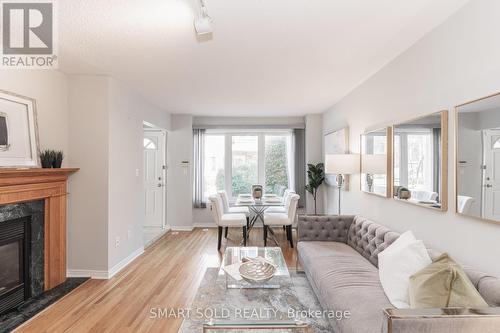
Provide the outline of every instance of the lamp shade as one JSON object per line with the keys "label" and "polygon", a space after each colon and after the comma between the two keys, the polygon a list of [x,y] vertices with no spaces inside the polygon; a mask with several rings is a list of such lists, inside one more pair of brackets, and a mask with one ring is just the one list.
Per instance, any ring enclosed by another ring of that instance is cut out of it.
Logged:
{"label": "lamp shade", "polygon": [[333,154],[325,156],[325,173],[330,174],[354,174],[359,173],[360,165],[360,158],[358,154]]}
{"label": "lamp shade", "polygon": [[378,174],[387,174],[387,155],[383,154],[373,154],[371,155],[363,155],[361,158],[361,173]]}

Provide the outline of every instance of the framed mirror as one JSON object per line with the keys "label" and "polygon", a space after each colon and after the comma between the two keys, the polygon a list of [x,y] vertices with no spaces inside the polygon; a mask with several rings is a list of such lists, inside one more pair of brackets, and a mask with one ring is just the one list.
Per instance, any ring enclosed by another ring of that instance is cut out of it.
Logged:
{"label": "framed mirror", "polygon": [[456,209],[457,213],[489,221],[500,222],[500,94],[491,96],[460,105],[456,107]]}
{"label": "framed mirror", "polygon": [[398,124],[393,126],[393,198],[420,206],[447,211],[447,184],[448,174],[447,170],[448,142],[448,111],[442,111]]}
{"label": "framed mirror", "polygon": [[391,128],[388,127],[361,134],[361,191],[385,197],[390,197],[391,193],[391,163],[392,141]]}

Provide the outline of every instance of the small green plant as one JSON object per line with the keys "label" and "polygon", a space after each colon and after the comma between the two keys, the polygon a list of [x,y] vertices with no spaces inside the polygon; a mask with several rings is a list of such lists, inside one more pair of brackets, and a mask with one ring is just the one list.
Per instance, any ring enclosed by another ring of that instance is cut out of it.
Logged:
{"label": "small green plant", "polygon": [[61,168],[64,157],[64,155],[63,151],[55,151],[53,152],[54,156],[52,164],[53,168]]}
{"label": "small green plant", "polygon": [[313,164],[307,164],[308,169],[307,171],[308,179],[308,183],[304,188],[313,196],[314,202],[314,213],[317,214],[317,193],[319,188],[325,180],[325,176],[324,165],[323,163],[319,163],[315,165]]}
{"label": "small green plant", "polygon": [[54,155],[54,151],[52,150],[45,150],[40,153],[40,157],[42,168],[51,168],[53,167]]}

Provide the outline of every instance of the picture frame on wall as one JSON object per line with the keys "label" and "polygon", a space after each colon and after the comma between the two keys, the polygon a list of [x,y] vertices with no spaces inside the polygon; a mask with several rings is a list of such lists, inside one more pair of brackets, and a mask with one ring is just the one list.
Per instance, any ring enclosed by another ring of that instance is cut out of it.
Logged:
{"label": "picture frame on wall", "polygon": [[40,166],[39,157],[39,143],[36,109],[36,102],[34,99],[16,94],[8,91],[0,90],[0,167],[5,168],[36,168]]}
{"label": "picture frame on wall", "polygon": [[[324,136],[324,140],[323,144],[325,156],[333,154],[344,154],[349,152],[349,127],[345,127],[338,130],[327,132]],[[337,180],[337,176],[332,174],[325,174],[325,183],[330,186],[338,186]],[[348,183],[347,176],[344,184],[343,188],[348,190]]]}

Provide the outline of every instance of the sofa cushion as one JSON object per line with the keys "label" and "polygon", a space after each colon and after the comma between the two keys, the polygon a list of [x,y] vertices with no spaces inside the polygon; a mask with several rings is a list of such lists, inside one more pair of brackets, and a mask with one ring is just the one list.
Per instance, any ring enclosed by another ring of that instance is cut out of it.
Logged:
{"label": "sofa cushion", "polygon": [[407,231],[383,251],[379,253],[378,258],[380,280],[384,290],[390,301],[396,308],[410,308],[409,292],[410,277],[419,271],[432,263],[425,246],[421,240],[416,240],[411,231]]}
{"label": "sofa cushion", "polygon": [[378,267],[378,254],[390,245],[399,237],[398,233],[394,232],[383,226],[375,223],[357,215],[350,226],[348,234],[347,243],[375,266]]}
{"label": "sofa cushion", "polygon": [[409,288],[410,302],[412,308],[434,308],[457,307],[475,308],[488,306],[468,277],[463,269],[445,252],[431,264],[410,277],[410,286]]}
{"label": "sofa cushion", "polygon": [[299,242],[298,247],[300,262],[305,271],[312,286],[315,291],[324,310],[343,310],[350,311],[352,317],[338,321],[334,319],[329,320],[335,332],[351,333],[377,332],[381,330],[383,319],[383,308],[392,307],[383,290],[379,280],[377,268],[364,258],[356,251],[346,244],[335,242]]}

